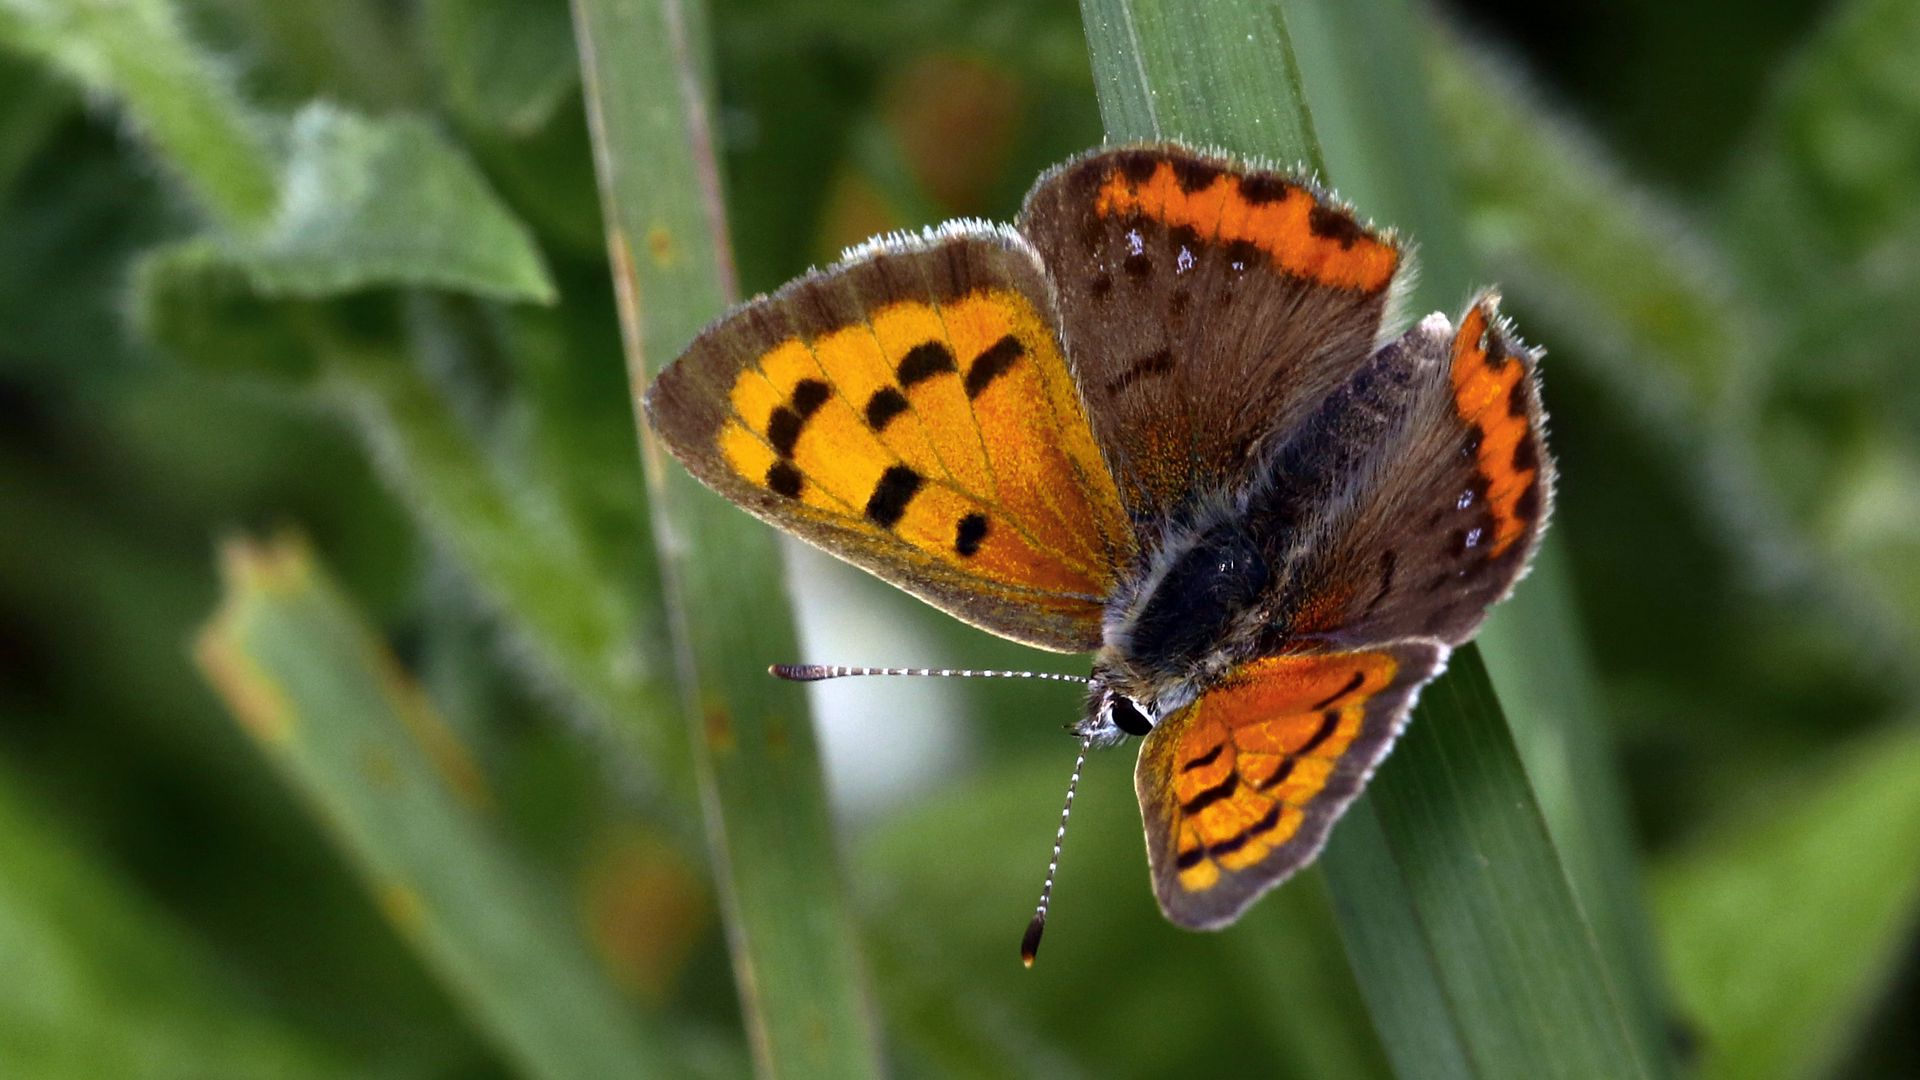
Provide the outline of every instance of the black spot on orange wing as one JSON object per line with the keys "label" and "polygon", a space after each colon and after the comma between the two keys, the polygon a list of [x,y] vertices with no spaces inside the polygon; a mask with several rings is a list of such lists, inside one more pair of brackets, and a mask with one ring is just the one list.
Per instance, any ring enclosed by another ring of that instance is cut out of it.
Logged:
{"label": "black spot on orange wing", "polygon": [[867,518],[883,528],[891,529],[903,516],[907,507],[922,485],[923,479],[918,472],[904,465],[895,465],[888,468],[874,487],[864,511]]}
{"label": "black spot on orange wing", "polygon": [[971,557],[977,553],[989,530],[988,518],[978,513],[970,513],[957,521],[954,551],[964,557]]}
{"label": "black spot on orange wing", "polygon": [[1512,458],[1512,467],[1516,473],[1523,473],[1537,470],[1539,462],[1538,454],[1534,439],[1530,434],[1522,437],[1515,446]]}
{"label": "black spot on orange wing", "polygon": [[1540,485],[1536,477],[1519,497],[1515,504],[1515,514],[1521,520],[1530,522],[1536,520],[1540,511]]}
{"label": "black spot on orange wing", "polygon": [[1206,853],[1217,858],[1232,854],[1260,835],[1277,827],[1280,820],[1282,806],[1276,802],[1263,817],[1232,837],[1208,847]]}
{"label": "black spot on orange wing", "polygon": [[1281,200],[1287,197],[1293,187],[1276,175],[1262,173],[1243,178],[1240,183],[1240,194],[1248,202],[1257,206]]}
{"label": "black spot on orange wing", "polygon": [[1220,800],[1231,797],[1238,788],[1238,773],[1229,773],[1225,779],[1219,784],[1204,790],[1182,805],[1181,810],[1188,815],[1196,814],[1207,807]]}
{"label": "black spot on orange wing", "polygon": [[1187,761],[1182,767],[1182,772],[1190,771],[1207,766],[1218,759],[1224,748],[1224,744],[1217,744],[1210,750],[1204,754]]}
{"label": "black spot on orange wing", "polygon": [[1151,179],[1158,166],[1158,156],[1148,151],[1137,151],[1121,156],[1118,165],[1129,180],[1136,184],[1143,184]]}
{"label": "black spot on orange wing", "polygon": [[766,475],[766,486],[777,494],[787,498],[797,498],[803,489],[803,477],[791,462],[779,459],[770,466]]}
{"label": "black spot on orange wing", "polygon": [[865,408],[865,418],[869,426],[876,432],[883,431],[892,420],[907,410],[909,406],[905,397],[897,390],[891,387],[883,387],[871,396]]}
{"label": "black spot on orange wing", "polygon": [[1321,723],[1305,744],[1294,753],[1298,756],[1304,756],[1309,754],[1332,736],[1337,727],[1340,717],[1339,710],[1329,709],[1323,714]]}
{"label": "black spot on orange wing", "polygon": [[1509,396],[1507,408],[1509,416],[1519,419],[1524,419],[1527,414],[1529,402],[1529,384],[1527,379],[1521,378],[1515,382]]}
{"label": "black spot on orange wing", "polygon": [[1364,235],[1357,221],[1346,211],[1316,203],[1308,213],[1308,225],[1311,232],[1318,237],[1338,242],[1344,250],[1350,250]]}
{"label": "black spot on orange wing", "polygon": [[957,365],[951,352],[944,343],[930,341],[912,347],[897,366],[897,377],[902,387],[909,387],[940,374],[957,372]]}
{"label": "black spot on orange wing", "polygon": [[1365,681],[1364,672],[1356,671],[1348,682],[1338,691],[1310,707],[1315,711],[1327,709],[1359,688]]}
{"label": "black spot on orange wing", "polygon": [[977,356],[969,368],[965,378],[965,388],[969,398],[977,398],[996,379],[1010,369],[1025,353],[1025,348],[1015,336],[1010,334],[1004,336]]}
{"label": "black spot on orange wing", "polygon": [[1184,192],[1191,193],[1210,187],[1222,173],[1218,166],[1205,162],[1182,158],[1170,162],[1177,182]]}
{"label": "black spot on orange wing", "polygon": [[791,396],[792,407],[802,420],[808,418],[822,406],[831,396],[831,391],[826,383],[813,379],[801,379],[795,386]]}
{"label": "black spot on orange wing", "polygon": [[1271,775],[1257,784],[1257,789],[1264,792],[1280,785],[1291,775],[1296,763],[1296,759],[1288,756]]}
{"label": "black spot on orange wing", "polygon": [[1207,856],[1204,847],[1194,847],[1180,852],[1176,859],[1176,868],[1183,871],[1198,865]]}
{"label": "black spot on orange wing", "polygon": [[782,405],[774,409],[768,421],[767,436],[774,450],[783,458],[793,458],[798,437],[804,428],[805,420],[789,406]]}

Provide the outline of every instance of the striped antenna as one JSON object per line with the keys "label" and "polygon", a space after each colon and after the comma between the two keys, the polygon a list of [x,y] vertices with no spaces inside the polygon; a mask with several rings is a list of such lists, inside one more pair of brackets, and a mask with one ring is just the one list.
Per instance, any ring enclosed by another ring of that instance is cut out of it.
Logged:
{"label": "striped antenna", "polygon": [[769,673],[774,677],[789,681],[810,682],[837,678],[863,676],[951,677],[978,678],[1018,678],[1086,684],[1090,681],[1088,677],[1054,673],[1022,671],[956,669],[854,667],[807,664],[795,665],[777,664],[769,667]]}
{"label": "striped antenna", "polygon": [[1059,826],[1054,841],[1047,873],[1036,910],[1023,936],[1021,944],[1021,958],[1024,966],[1031,968],[1035,961],[1046,921],[1066,830],[1079,780],[1091,746],[1091,736],[1083,736],[1067,791]]}

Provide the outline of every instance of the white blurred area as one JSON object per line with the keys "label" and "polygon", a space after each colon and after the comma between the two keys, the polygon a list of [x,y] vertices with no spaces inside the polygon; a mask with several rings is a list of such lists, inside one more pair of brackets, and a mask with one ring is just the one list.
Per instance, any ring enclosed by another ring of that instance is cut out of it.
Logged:
{"label": "white blurred area", "polygon": [[[954,679],[867,677],[824,681],[807,685],[835,814],[845,823],[860,824],[903,802],[922,798],[930,787],[965,770],[975,745],[966,713],[970,696]],[[902,594],[890,586],[807,545],[786,540],[787,579],[797,614],[802,655],[772,660],[867,666],[952,667],[952,658],[935,655],[938,645],[900,614]]]}

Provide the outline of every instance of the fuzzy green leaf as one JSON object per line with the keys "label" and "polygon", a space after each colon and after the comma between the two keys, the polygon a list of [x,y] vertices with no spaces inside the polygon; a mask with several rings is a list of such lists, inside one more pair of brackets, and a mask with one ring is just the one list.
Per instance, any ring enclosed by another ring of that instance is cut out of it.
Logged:
{"label": "fuzzy green leaf", "polygon": [[90,93],[114,102],[207,211],[227,227],[242,228],[261,222],[274,204],[275,179],[266,123],[241,101],[224,69],[186,32],[180,11],[168,0],[0,0],[0,43],[37,56]]}
{"label": "fuzzy green leaf", "polygon": [[556,294],[534,242],[524,226],[508,212],[465,156],[422,120],[405,117],[371,120],[324,104],[305,108],[293,121],[290,153],[276,209],[265,229],[236,238],[234,257],[262,295],[280,297],[330,296],[375,286],[414,286],[465,292],[493,299],[551,302]]}

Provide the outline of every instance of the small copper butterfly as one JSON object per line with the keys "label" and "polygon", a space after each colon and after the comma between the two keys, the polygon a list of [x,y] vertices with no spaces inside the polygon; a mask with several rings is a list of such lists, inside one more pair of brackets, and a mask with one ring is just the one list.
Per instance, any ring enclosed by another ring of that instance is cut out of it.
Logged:
{"label": "small copper butterfly", "polygon": [[[1405,724],[1417,694],[1522,574],[1547,518],[1553,488],[1533,352],[1518,342],[1486,293],[1457,322],[1435,313],[1394,337],[1382,331],[1395,283],[1407,278],[1405,249],[1304,178],[1175,145],[1157,143],[1096,150],[1043,174],[1012,227],[965,221],[867,242],[836,265],[741,306],[708,328],[646,393],[645,411],[665,445],[701,480],[748,511],[983,629],[1042,649],[1093,654],[1075,781],[1088,750],[1142,738],[1135,778],[1155,893],[1168,919],[1187,928],[1218,928],[1314,857]],[[1031,964],[1052,892],[1052,867],[1022,949]],[[775,669],[790,679],[882,672],[812,666]]]}

